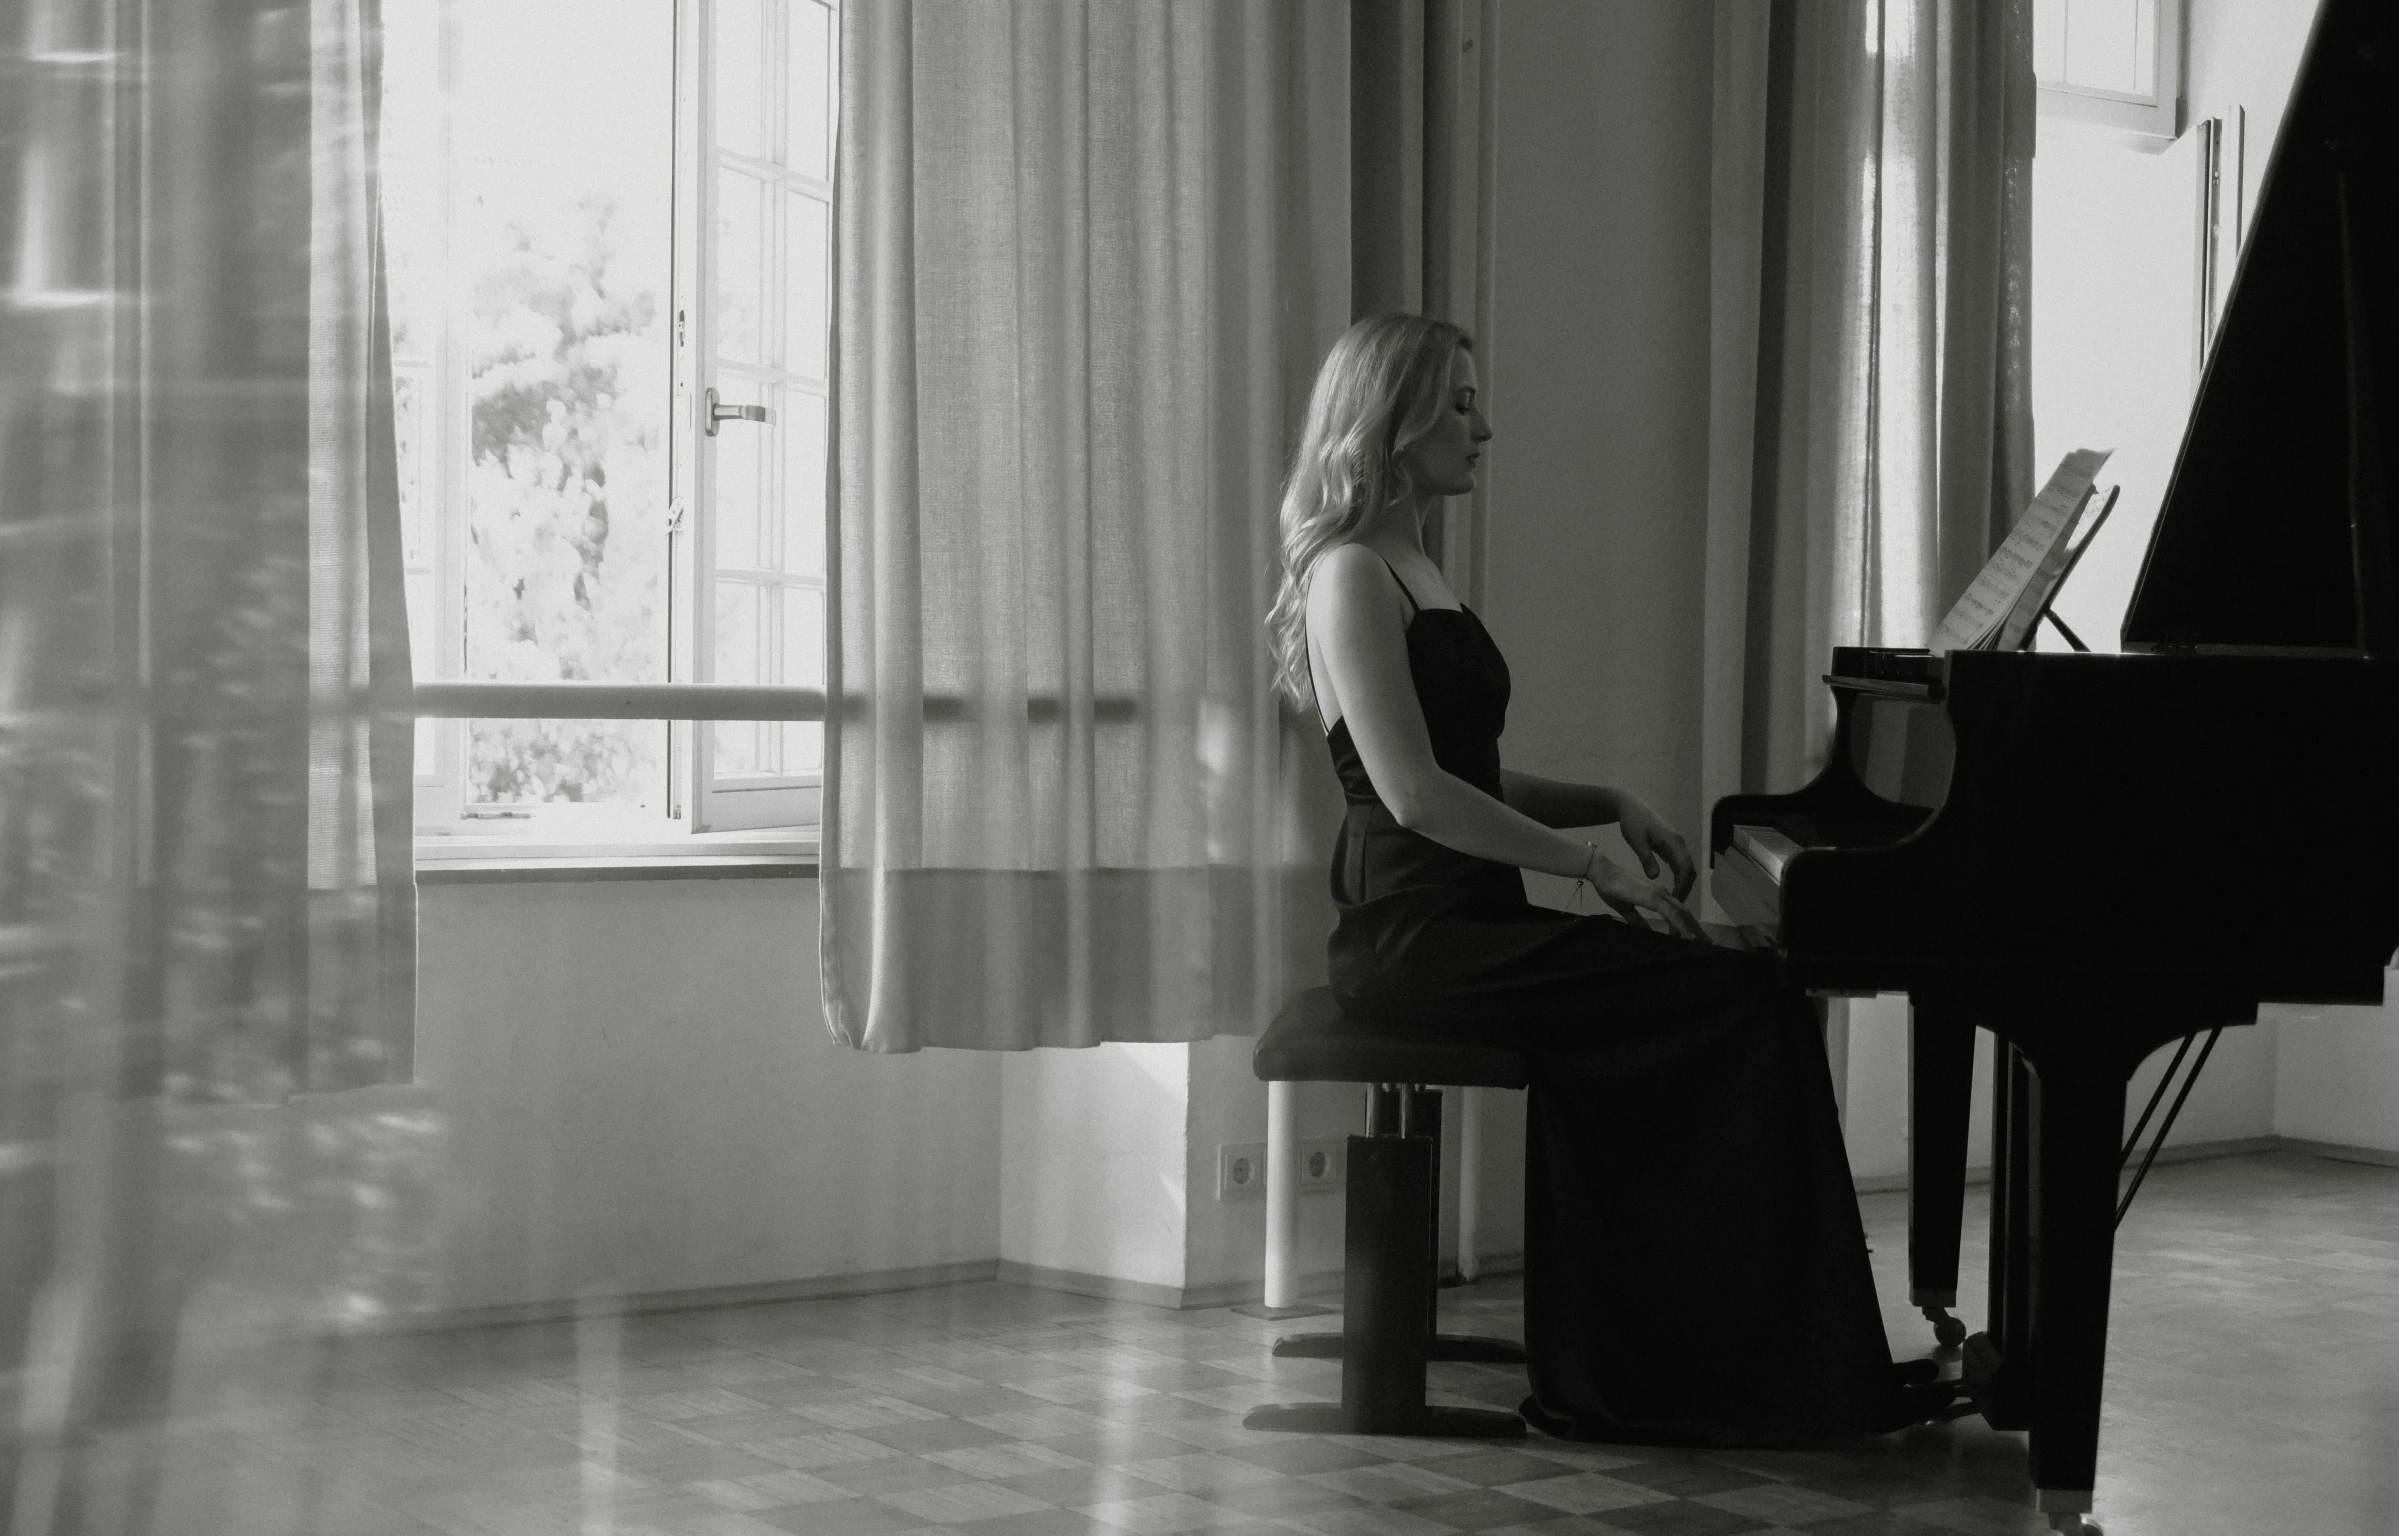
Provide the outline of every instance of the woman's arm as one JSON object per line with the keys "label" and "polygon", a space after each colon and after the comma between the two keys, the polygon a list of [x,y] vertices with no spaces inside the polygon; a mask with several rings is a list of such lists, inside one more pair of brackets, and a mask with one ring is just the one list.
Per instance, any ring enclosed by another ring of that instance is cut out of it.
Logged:
{"label": "woman's arm", "polygon": [[1395,578],[1374,554],[1361,546],[1341,546],[1323,556],[1311,581],[1307,616],[1336,705],[1377,793],[1401,825],[1463,853],[1571,879],[1588,876],[1605,899],[1654,911],[1686,937],[1705,938],[1696,921],[1671,892],[1595,856],[1587,844],[1563,835],[1449,773],[1436,763],[1408,663],[1404,603]]}
{"label": "woman's arm", "polygon": [[1696,881],[1696,869],[1683,839],[1643,802],[1629,792],[1609,787],[1556,781],[1502,769],[1502,791],[1506,804],[1548,827],[1568,828],[1617,824],[1627,845],[1640,860],[1645,873],[1655,879],[1662,865],[1671,872],[1676,898],[1686,898]]}
{"label": "woman's arm", "polygon": [[1502,769],[1502,797],[1507,805],[1545,826],[1553,828],[1573,828],[1615,824],[1621,812],[1622,792],[1605,786],[1575,784]]}

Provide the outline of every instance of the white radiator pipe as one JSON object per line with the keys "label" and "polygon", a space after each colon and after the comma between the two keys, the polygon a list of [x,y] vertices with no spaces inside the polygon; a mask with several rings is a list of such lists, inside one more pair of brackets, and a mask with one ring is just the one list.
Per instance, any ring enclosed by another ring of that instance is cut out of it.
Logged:
{"label": "white radiator pipe", "polygon": [[1480,1198],[1484,1099],[1482,1090],[1467,1085],[1458,1089],[1460,1108],[1458,1134],[1459,1168],[1457,1261],[1461,1278],[1470,1283],[1480,1279],[1479,1250]]}
{"label": "white radiator pipe", "polygon": [[1300,1160],[1297,1084],[1272,1080],[1267,1084],[1266,1217],[1264,1303],[1268,1308],[1285,1308],[1300,1305]]}

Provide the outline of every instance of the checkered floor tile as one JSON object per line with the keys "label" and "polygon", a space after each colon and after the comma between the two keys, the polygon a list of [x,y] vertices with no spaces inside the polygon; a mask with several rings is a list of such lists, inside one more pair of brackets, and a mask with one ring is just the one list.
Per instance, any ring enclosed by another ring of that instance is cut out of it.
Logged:
{"label": "checkered floor tile", "polygon": [[[314,1349],[273,1374],[192,1367],[167,1430],[123,1449],[156,1470],[157,1507],[143,1531],[252,1536],[775,1536],[1447,1536],[2010,1536],[2048,1529],[2029,1508],[2023,1440],[1964,1421],[1824,1453],[1694,1454],[1574,1446],[1278,1435],[1245,1431],[1240,1415],[1254,1403],[1336,1395],[1337,1363],[1272,1357],[1276,1327],[1223,1309],[1174,1313],[993,1283],[809,1303],[371,1339]],[[2167,1167],[2154,1173],[2121,1239],[2099,1505],[2112,1536],[2189,1536],[2269,1530],[2329,1536],[2399,1531],[2399,1171],[2277,1155]],[[1525,1390],[1520,1368],[1441,1365],[1436,1394],[1447,1401],[1512,1407]],[[1489,1283],[1444,1293],[1447,1326],[1504,1335],[1518,1326],[1513,1287]],[[1883,1296],[1903,1296],[1901,1197],[1866,1199]],[[1901,1354],[1930,1347],[1924,1323],[1894,1304],[1888,1321]]]}

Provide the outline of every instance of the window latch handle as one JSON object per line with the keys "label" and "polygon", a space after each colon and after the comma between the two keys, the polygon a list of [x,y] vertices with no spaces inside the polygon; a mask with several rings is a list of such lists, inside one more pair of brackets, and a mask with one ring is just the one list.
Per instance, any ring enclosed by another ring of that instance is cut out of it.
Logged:
{"label": "window latch handle", "polygon": [[718,392],[713,386],[705,392],[706,416],[705,430],[708,436],[716,436],[722,422],[738,420],[764,424],[771,422],[771,415],[767,406],[750,404],[731,405],[720,403]]}

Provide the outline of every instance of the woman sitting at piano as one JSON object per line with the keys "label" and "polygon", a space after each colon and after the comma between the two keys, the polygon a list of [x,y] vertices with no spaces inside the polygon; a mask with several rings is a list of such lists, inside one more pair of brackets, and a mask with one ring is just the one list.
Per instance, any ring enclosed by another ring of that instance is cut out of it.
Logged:
{"label": "woman sitting at piano", "polygon": [[[1951,1400],[1925,1362],[1893,1363],[1884,1334],[1815,1010],[1766,957],[1711,945],[1685,903],[1696,875],[1685,841],[1628,791],[1545,780],[1502,768],[1498,745],[1510,696],[1509,669],[1480,619],[1458,602],[1422,545],[1423,522],[1441,498],[1470,492],[1490,427],[1478,403],[1471,338],[1441,321],[1391,313],[1359,322],[1336,343],[1317,377],[1281,508],[1282,584],[1269,621],[1281,688],[1320,719],[1348,804],[1331,871],[1339,919],[1330,943],[1330,980],[1343,1007],[1398,1028],[1510,1044],[1531,1060],[1524,1309],[1532,1424],[1561,1437],[1654,1444],[1812,1446],[1924,1420]],[[1520,870],[1579,880],[1624,917],[1568,914],[1529,903]],[[1643,869],[1638,875],[1559,829],[1615,824]]]}

